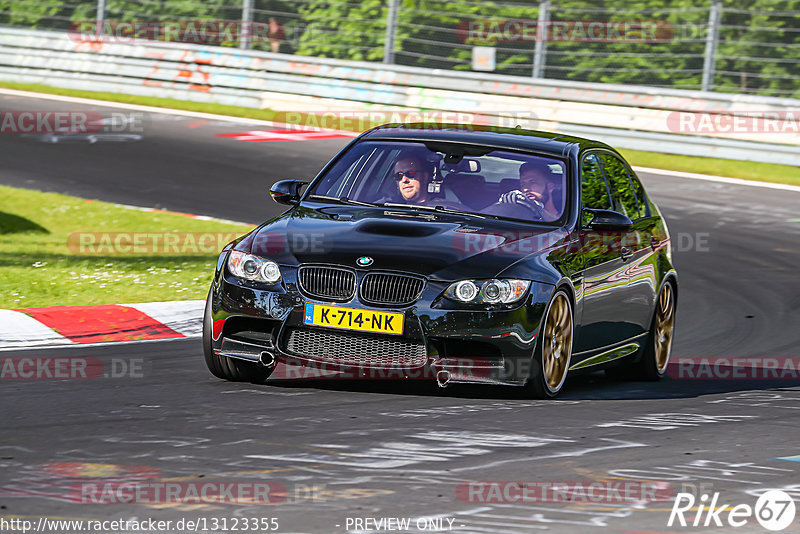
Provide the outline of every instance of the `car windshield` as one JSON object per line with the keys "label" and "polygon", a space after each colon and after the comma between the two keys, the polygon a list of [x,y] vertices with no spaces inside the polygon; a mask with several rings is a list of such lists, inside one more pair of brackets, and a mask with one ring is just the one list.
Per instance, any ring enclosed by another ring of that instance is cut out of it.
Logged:
{"label": "car windshield", "polygon": [[564,214],[567,186],[565,161],[559,159],[474,145],[434,142],[365,141],[352,146],[311,188],[309,198],[334,198],[342,201],[375,205],[406,205],[422,209],[454,210],[478,215],[509,218],[548,223],[558,221]]}

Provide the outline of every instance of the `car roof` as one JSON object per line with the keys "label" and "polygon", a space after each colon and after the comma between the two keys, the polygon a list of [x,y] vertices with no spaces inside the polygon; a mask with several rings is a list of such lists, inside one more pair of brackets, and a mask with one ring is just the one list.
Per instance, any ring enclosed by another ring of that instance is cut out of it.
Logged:
{"label": "car roof", "polygon": [[361,139],[366,140],[384,139],[388,140],[453,142],[529,151],[555,156],[565,157],[574,151],[580,151],[587,148],[601,148],[615,151],[612,147],[600,142],[558,133],[485,125],[426,123],[414,123],[410,124],[387,124],[376,127],[364,133]]}

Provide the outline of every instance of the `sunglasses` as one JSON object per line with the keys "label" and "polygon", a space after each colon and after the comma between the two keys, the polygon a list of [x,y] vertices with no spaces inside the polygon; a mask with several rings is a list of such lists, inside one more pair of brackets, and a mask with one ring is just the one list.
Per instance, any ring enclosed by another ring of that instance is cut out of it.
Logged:
{"label": "sunglasses", "polygon": [[394,174],[394,180],[398,182],[402,180],[404,176],[410,179],[416,179],[417,171],[413,170],[408,170],[410,171],[399,171]]}

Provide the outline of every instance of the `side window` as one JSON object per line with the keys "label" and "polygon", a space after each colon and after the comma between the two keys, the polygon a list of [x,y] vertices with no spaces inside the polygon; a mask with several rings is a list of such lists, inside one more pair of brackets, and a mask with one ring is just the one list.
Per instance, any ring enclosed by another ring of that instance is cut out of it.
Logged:
{"label": "side window", "polygon": [[[589,209],[600,209],[609,210],[613,209],[610,196],[610,192],[602,173],[599,159],[597,154],[589,154],[583,160],[581,172],[582,207]],[[588,224],[591,218],[591,214],[583,214],[583,225]]]}
{"label": "side window", "polygon": [[643,186],[634,172],[629,169],[629,175],[639,206],[639,217],[646,217],[650,216],[649,209],[649,203]]}
{"label": "side window", "polygon": [[628,216],[632,220],[639,219],[639,205],[636,194],[632,186],[625,164],[618,157],[608,154],[601,154],[600,157],[605,176],[610,186],[615,202],[615,210]]}

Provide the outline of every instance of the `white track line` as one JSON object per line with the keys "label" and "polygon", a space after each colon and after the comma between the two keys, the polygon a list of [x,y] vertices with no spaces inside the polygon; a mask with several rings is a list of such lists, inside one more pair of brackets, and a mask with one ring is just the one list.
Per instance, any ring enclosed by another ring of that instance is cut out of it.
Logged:
{"label": "white track line", "polygon": [[781,190],[800,192],[800,186],[768,182],[764,182],[719,176],[668,170],[651,168],[646,167],[632,166],[635,171],[640,172],[682,178],[693,179],[724,183]]}
{"label": "white track line", "polygon": [[[248,124],[278,128],[287,128],[287,123],[277,122],[250,118],[174,109],[110,101],[68,96],[0,88],[0,95],[15,96],[50,100],[62,102],[101,106],[139,111],[197,118],[243,124]],[[356,137],[358,133],[350,131],[346,131],[316,127],[307,127],[308,130],[347,134]],[[290,124],[288,126],[298,127]]]}

